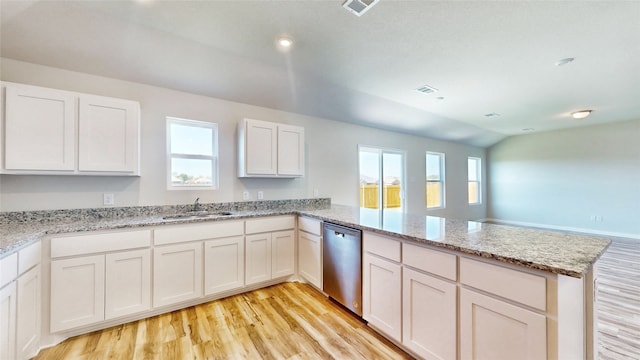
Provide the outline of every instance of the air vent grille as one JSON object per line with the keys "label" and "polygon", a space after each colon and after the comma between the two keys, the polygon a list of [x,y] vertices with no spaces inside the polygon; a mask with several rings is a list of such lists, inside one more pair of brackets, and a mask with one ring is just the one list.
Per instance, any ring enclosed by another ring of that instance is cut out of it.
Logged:
{"label": "air vent grille", "polygon": [[361,16],[380,0],[348,0],[344,2],[342,6],[357,16]]}
{"label": "air vent grille", "polygon": [[423,86],[416,89],[416,90],[422,93],[428,94],[437,92],[439,90],[429,85],[425,85]]}

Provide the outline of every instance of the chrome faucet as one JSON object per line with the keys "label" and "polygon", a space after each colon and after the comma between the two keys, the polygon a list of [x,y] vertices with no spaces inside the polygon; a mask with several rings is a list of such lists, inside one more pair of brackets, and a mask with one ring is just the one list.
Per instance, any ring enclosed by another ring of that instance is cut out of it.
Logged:
{"label": "chrome faucet", "polygon": [[199,202],[199,196],[195,201],[193,206],[193,210],[194,212],[198,212],[199,210],[200,205]]}

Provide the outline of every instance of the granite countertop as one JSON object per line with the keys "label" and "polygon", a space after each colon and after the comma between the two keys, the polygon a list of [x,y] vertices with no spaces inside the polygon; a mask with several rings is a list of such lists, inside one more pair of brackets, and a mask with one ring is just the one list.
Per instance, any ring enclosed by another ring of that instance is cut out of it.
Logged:
{"label": "granite countertop", "polygon": [[442,218],[429,216],[406,214],[386,210],[384,217],[379,217],[376,211],[354,207],[333,205],[327,209],[297,212],[303,215],[338,224],[442,248],[522,266],[533,269],[580,278],[585,274],[609,245],[611,241],[606,238],[535,229]]}
{"label": "granite countertop", "polygon": [[101,219],[92,219],[73,221],[62,221],[55,223],[43,223],[35,222],[0,224],[0,259],[38,240],[46,235],[55,234],[120,229],[175,224],[182,224],[232,220],[266,216],[298,214],[295,210],[277,209],[269,210],[250,210],[234,212],[230,215],[218,216],[186,217],[171,219],[164,219],[163,215],[141,216]]}
{"label": "granite countertop", "polygon": [[122,210],[123,214],[94,214],[90,210],[13,214],[10,220],[0,218],[0,259],[50,234],[132,228],[151,226],[219,221],[276,215],[299,214],[343,225],[415,242],[531,268],[578,278],[582,277],[610,244],[610,240],[604,238],[508,226],[419,215],[406,214],[386,210],[384,216],[379,217],[377,211],[338,205],[330,205],[330,201],[304,201],[300,202],[268,202],[267,206],[216,205],[215,210],[231,211],[232,215],[196,218],[163,219],[164,214],[178,213],[185,209],[140,207]]}

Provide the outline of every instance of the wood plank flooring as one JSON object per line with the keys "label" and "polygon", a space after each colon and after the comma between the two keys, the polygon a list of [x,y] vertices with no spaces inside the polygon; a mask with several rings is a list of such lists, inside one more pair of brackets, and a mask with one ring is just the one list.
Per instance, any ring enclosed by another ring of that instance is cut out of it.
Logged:
{"label": "wood plank flooring", "polygon": [[367,327],[364,323],[340,308],[308,285],[297,283],[286,283],[142,320],[71,338],[56,346],[42,351],[35,359],[172,359],[407,359],[411,357]]}
{"label": "wood plank flooring", "polygon": [[598,339],[598,351],[600,360],[635,360],[640,359],[640,240],[616,238],[598,261],[597,274],[598,282],[596,296],[596,304]]}

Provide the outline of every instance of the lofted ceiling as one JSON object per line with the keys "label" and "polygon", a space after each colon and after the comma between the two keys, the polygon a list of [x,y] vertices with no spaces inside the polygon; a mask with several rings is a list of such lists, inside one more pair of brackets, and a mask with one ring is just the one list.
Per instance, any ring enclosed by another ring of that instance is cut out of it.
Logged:
{"label": "lofted ceiling", "polygon": [[[360,18],[341,7],[342,0],[298,1],[168,1],[153,0],[123,1],[1,1],[0,53],[2,57],[121,79],[319,117],[485,147],[511,135],[628,120],[640,119],[640,1],[405,1],[381,0]],[[282,34],[294,39],[294,48],[286,54],[276,49],[275,39]],[[592,116],[582,120],[571,119],[569,112],[582,109],[594,109]],[[427,95],[415,90],[426,84],[439,90]],[[558,60],[571,57],[576,60],[563,66],[556,66]]]}

